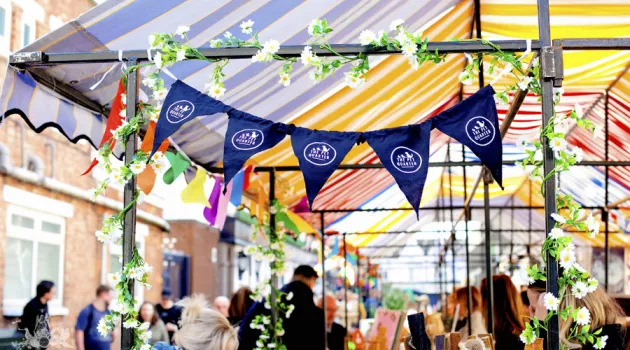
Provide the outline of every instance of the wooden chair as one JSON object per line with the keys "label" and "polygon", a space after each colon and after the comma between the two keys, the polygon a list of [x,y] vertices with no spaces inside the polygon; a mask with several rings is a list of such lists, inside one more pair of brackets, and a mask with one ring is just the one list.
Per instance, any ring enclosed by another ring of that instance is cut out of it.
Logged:
{"label": "wooden chair", "polygon": [[542,338],[538,338],[531,344],[526,344],[524,349],[527,350],[543,350],[543,340]]}

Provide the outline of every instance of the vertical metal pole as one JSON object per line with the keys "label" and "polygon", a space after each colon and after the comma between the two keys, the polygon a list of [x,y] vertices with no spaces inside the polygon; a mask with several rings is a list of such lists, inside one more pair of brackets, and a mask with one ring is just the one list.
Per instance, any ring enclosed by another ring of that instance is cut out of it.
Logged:
{"label": "vertical metal pole", "polygon": [[361,307],[362,303],[361,292],[361,287],[359,283],[361,274],[360,269],[360,253],[358,249],[357,250],[357,272],[356,274],[355,283],[357,287],[357,299],[358,297],[357,310],[358,316],[357,320],[357,325],[361,324],[360,323],[361,317]]}
{"label": "vertical metal pole", "polygon": [[[537,0],[538,17],[539,39],[541,43],[541,48],[539,56],[541,63],[541,69],[543,72],[549,62],[545,62],[546,55],[543,55],[544,47],[551,47],[549,5],[549,0]],[[543,126],[547,125],[550,121],[554,114],[553,105],[553,80],[550,78],[543,78],[543,74],[541,74],[542,102],[542,122]],[[545,217],[546,231],[548,234],[555,225],[550,215],[556,211],[556,197],[555,178],[547,180],[544,184]],[[558,297],[558,261],[547,253],[547,292],[551,293]],[[559,321],[557,315],[550,318],[548,325],[548,332],[547,339],[548,349],[553,350],[557,350],[560,348],[559,335]],[[548,143],[548,139],[543,139],[543,154],[544,176],[546,177],[552,170],[555,166],[554,154]]]}
{"label": "vertical metal pole", "polygon": [[348,297],[347,282],[348,284],[347,277],[347,258],[346,237],[346,233],[343,233],[344,256],[344,297],[345,325],[346,329],[348,329]]}
{"label": "vertical metal pole", "polygon": [[[275,168],[271,168],[269,172],[269,208],[271,209],[273,207],[275,199]],[[269,216],[270,230],[269,235],[275,239],[276,233],[276,217],[274,213],[269,209]],[[271,304],[275,305],[277,301],[276,298],[276,294],[274,289],[278,288],[278,276],[272,274],[271,277],[272,290],[271,297]],[[277,315],[276,308],[272,306],[271,311],[272,325],[272,329],[276,330]],[[270,263],[272,270],[275,262]],[[277,337],[275,330],[272,336]]]}
{"label": "vertical metal pole", "polygon": [[[609,203],[609,167],[607,163],[605,166],[605,203],[602,209],[602,220],[604,220],[605,230],[605,288],[607,292],[609,289],[609,256],[610,252],[609,241],[609,230],[608,211],[607,207]],[[605,146],[605,161],[609,162],[609,93],[606,89],[605,96]]]}
{"label": "vertical metal pole", "polygon": [[[476,35],[477,39],[481,39],[482,37],[481,21],[480,14],[480,6],[481,8],[480,0],[476,0],[474,1],[475,5],[475,15]],[[481,60],[479,68],[479,86],[480,88],[484,87],[485,83],[484,82],[484,69],[483,60]]]}
{"label": "vertical metal pole", "polygon": [[[472,301],[472,294],[470,276],[470,263],[469,240],[469,235],[468,224],[471,218],[470,212],[470,208],[465,208],[465,247],[466,269],[466,277],[467,299],[467,309],[468,335],[472,335],[471,318],[472,311],[471,309],[473,304]],[[467,183],[466,164],[461,168],[463,168],[464,199],[465,202],[467,195]],[[465,162],[465,147],[462,143],[462,161]]]}
{"label": "vertical metal pole", "polygon": [[483,172],[484,180],[484,201],[485,233],[485,245],[486,267],[486,276],[488,301],[487,306],[487,328],[489,332],[494,333],[494,328],[493,330],[494,323],[493,321],[494,317],[493,313],[494,307],[493,278],[492,273],[491,242],[491,230],[490,226],[491,224],[489,204],[489,185],[492,180],[490,172],[484,167]]}
{"label": "vertical metal pole", "polygon": [[[123,267],[132,260],[135,247],[136,213],[136,204],[134,203],[124,215],[122,244],[123,248]],[[138,85],[138,69],[128,73],[127,77],[126,94],[126,120],[129,121],[135,117]],[[136,193],[136,177],[134,176],[125,184],[124,191],[124,208],[134,201]],[[126,142],[125,146],[124,159],[127,164],[131,162],[137,150],[137,135],[132,134]],[[134,344],[134,336],[133,329],[128,329],[123,327],[121,337],[121,349],[126,350],[131,349]],[[131,279],[128,284],[128,289],[132,297],[134,294],[134,284]],[[137,64],[137,59],[129,59],[129,66],[133,66]]]}
{"label": "vertical metal pole", "polygon": [[[321,253],[322,267],[322,306],[325,316],[326,314],[326,279],[325,260],[326,256],[325,255],[325,221],[324,212],[320,212],[320,217],[321,239],[321,250],[320,255]],[[328,347],[327,338],[327,328],[326,315],[324,318],[324,344]]]}
{"label": "vertical metal pole", "polygon": [[[449,196],[450,217],[451,227],[452,225],[453,238],[451,247],[452,251],[452,289],[451,293],[455,292],[456,286],[456,265],[455,267],[456,254],[455,250],[456,244],[456,235],[454,219],[453,206],[452,183],[452,175],[451,168],[449,165],[448,170]],[[450,164],[451,158],[451,154],[450,139],[447,145],[447,157]]]}

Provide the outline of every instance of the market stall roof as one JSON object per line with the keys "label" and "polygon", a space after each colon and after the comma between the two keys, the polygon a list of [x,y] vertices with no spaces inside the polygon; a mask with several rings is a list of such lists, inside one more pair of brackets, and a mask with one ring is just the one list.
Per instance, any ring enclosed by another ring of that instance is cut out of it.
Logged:
{"label": "market stall roof", "polygon": [[[473,0],[353,1],[325,0],[295,1],[109,0],[19,51],[65,52],[148,49],[147,37],[154,32],[174,31],[179,24],[191,26],[188,45],[208,48],[208,41],[227,31],[238,34],[240,21],[253,19],[262,39],[276,39],[283,45],[309,43],[306,27],[315,18],[326,18],[334,30],[330,37],[330,43],[355,43],[362,29],[386,29],[392,20],[403,18],[409,30],[422,30],[431,41],[444,41],[453,38],[466,39],[472,37]],[[365,88],[354,90],[344,85],[341,73],[313,86],[306,68],[296,64],[289,89],[277,84],[278,64],[253,63],[249,60],[235,60],[225,68],[227,93],[224,102],[234,107],[270,120],[288,122],[316,129],[362,131],[421,122],[458,102],[461,88],[457,77],[465,62],[463,55],[449,55],[443,64],[425,64],[417,71],[411,71],[405,58],[397,56],[371,58],[371,70]],[[94,111],[69,101],[33,79],[33,75],[44,74],[72,87],[100,108],[109,108],[120,76],[118,63],[58,64],[36,72],[8,71],[0,102],[1,108],[20,114],[38,131],[49,126],[56,126],[73,142],[83,138],[96,145],[103,132],[105,118]],[[564,52],[565,96],[557,111],[568,111],[576,103],[589,113],[589,117],[603,124],[602,93],[611,86],[611,159],[630,159],[630,149],[622,142],[630,137],[629,74],[616,81],[628,66],[630,52]],[[587,1],[551,1],[552,38],[585,38],[629,36],[630,6],[623,0]],[[313,207],[323,209],[407,206],[405,199],[386,170],[337,170],[321,192]],[[484,39],[537,38],[535,0],[481,0],[481,19]],[[171,138],[197,165],[219,165],[227,122],[226,116],[207,116],[186,124]],[[404,230],[421,226],[425,218],[418,222],[412,212],[397,212],[326,214],[327,228],[357,231]],[[540,123],[540,107],[535,96],[526,98],[504,141],[505,158],[517,159],[525,154],[513,146],[519,135],[533,136]],[[463,197],[463,174],[454,167],[451,186],[441,169],[431,169],[422,205],[433,205],[451,189],[460,205]],[[212,67],[208,62],[188,61],[176,64],[170,70],[174,76],[202,91]],[[499,205],[512,195],[521,198],[527,176],[514,167],[506,167],[505,174],[506,191],[491,186],[492,202]],[[305,194],[301,172],[278,174],[279,197],[286,204],[296,203]],[[273,149],[256,157],[253,163],[273,166],[298,164],[286,139]],[[584,148],[588,159],[603,159],[603,141],[590,141],[590,136],[575,128],[569,138],[570,143]],[[344,160],[346,164],[378,163],[378,158],[365,143],[353,149]],[[432,160],[444,161],[448,137],[434,130],[431,140]],[[630,169],[612,167],[609,174],[622,193],[630,187]],[[462,154],[459,144],[451,143],[451,160],[477,160],[471,153]],[[468,194],[480,168],[470,167],[467,173]],[[355,245],[362,246],[389,238],[363,237]],[[575,183],[596,183],[595,179],[579,174]],[[477,90],[474,85],[463,90],[463,98]],[[507,106],[498,106],[501,120],[505,118]],[[507,82],[502,77],[495,84],[497,91]],[[486,73],[486,84],[494,79]],[[174,80],[165,75],[167,85]],[[611,201],[623,196],[611,195]]]}

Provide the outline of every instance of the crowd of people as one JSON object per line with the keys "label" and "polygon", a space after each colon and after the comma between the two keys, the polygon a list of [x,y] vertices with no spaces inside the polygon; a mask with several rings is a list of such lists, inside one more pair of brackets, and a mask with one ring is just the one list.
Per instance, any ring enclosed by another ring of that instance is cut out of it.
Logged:
{"label": "crowd of people", "polygon": [[[253,292],[244,286],[229,299],[225,297],[216,297],[211,306],[203,296],[188,297],[177,303],[173,301],[169,290],[163,290],[161,302],[154,304],[146,302],[139,307],[138,322],[150,324],[151,342],[157,350],[173,350],[177,349],[194,350],[208,349],[231,350],[245,350],[258,349],[257,342],[261,334],[260,330],[250,326],[252,321],[264,315],[269,316],[271,312],[265,302],[254,302],[250,297]],[[545,283],[540,281],[530,285],[521,295],[508,275],[495,275],[492,280],[494,307],[492,331],[488,331],[488,281],[483,279],[479,288],[471,286],[470,315],[468,320],[468,288],[459,288],[449,295],[447,311],[452,315],[457,314],[455,329],[466,339],[470,335],[493,333],[496,349],[523,349],[524,345],[519,338],[528,317],[536,317],[541,320],[547,316],[547,309],[544,305]],[[347,333],[346,329],[335,321],[338,309],[338,301],[332,293],[325,295],[325,308],[321,297],[316,302],[313,290],[319,276],[312,267],[303,265],[295,269],[292,280],[281,289],[285,296],[291,295],[291,303],[294,307],[290,322],[283,322],[284,332],[282,340],[287,349],[314,350],[342,350]],[[576,308],[585,307],[589,310],[591,319],[591,330],[602,330],[600,336],[607,336],[607,349],[625,349],[625,314],[617,302],[599,287],[593,292],[580,299],[568,295],[563,299],[561,308],[570,305]],[[119,330],[104,336],[97,331],[99,320],[109,313],[108,307],[115,295],[111,287],[102,285],[96,289],[95,299],[80,312],[75,327],[75,343],[78,350],[110,349],[111,345],[119,336]],[[36,288],[37,295],[25,307],[17,329],[35,335],[48,331],[48,302],[54,298],[55,289],[54,282],[42,281]],[[560,320],[560,340],[570,347],[569,330],[574,321],[570,316],[565,320]],[[368,312],[379,304],[374,293],[365,302]],[[328,335],[323,337],[325,330]]]}
{"label": "crowd of people", "polygon": [[[494,275],[492,284],[494,305],[493,312],[493,329],[488,332],[488,282],[484,277],[479,288],[471,286],[471,305],[470,320],[468,320],[468,289],[464,287],[455,290],[449,297],[449,312],[453,315],[455,306],[459,304],[459,316],[455,329],[461,333],[463,339],[467,338],[470,334],[475,335],[492,333],[495,341],[495,349],[524,349],[525,345],[518,337],[525,328],[525,322],[530,318],[535,317],[543,321],[547,315],[547,309],[544,303],[544,298],[546,291],[546,285],[544,281],[538,281],[526,288],[521,295],[509,276],[505,275]],[[586,307],[590,311],[591,330],[601,330],[600,336],[607,336],[607,344],[606,349],[625,349],[626,317],[624,312],[617,302],[599,286],[595,291],[580,299],[568,294],[563,298],[560,310],[570,305],[574,308]],[[570,327],[576,322],[569,316],[566,320],[560,319],[560,341],[569,348],[593,349],[592,344],[578,345],[577,340],[569,340]],[[547,335],[543,333],[538,336],[545,339]]]}

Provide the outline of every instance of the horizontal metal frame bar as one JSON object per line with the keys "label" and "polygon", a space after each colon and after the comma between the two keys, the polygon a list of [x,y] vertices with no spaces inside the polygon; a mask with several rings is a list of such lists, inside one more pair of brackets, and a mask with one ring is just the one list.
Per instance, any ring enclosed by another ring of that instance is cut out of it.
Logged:
{"label": "horizontal metal frame bar", "polygon": [[[9,61],[11,65],[24,66],[76,63],[102,63],[119,61],[119,51],[101,51],[99,52],[70,52],[60,53],[30,52],[16,53],[10,56]],[[494,51],[493,46],[476,41],[446,42],[430,42],[426,45],[428,51],[446,54],[486,52]],[[223,58],[234,59],[249,59],[257,53],[258,49],[250,47],[241,48],[207,48],[199,49],[202,55],[210,59],[219,59]],[[401,54],[399,50],[376,49],[370,46],[364,46],[357,44],[336,44],[331,46],[335,51],[343,55],[356,55],[361,54],[380,55]],[[500,40],[490,42],[500,47],[502,51],[511,52],[523,52],[527,50],[527,40]],[[289,45],[281,47],[277,54],[284,57],[299,57],[304,49],[304,45]],[[140,61],[148,61],[148,54],[146,50],[126,50],[122,52],[123,60],[136,59]],[[320,56],[335,56],[335,54],[314,45],[312,51]],[[532,40],[532,49],[537,50],[541,47],[537,40]]]}
{"label": "horizontal metal frame bar", "polygon": [[591,39],[557,39],[553,40],[553,46],[561,47],[564,50],[630,50],[630,38],[595,38]]}
{"label": "horizontal metal frame bar", "polygon": [[[312,213],[341,213],[364,212],[398,211],[412,211],[415,209],[408,207],[403,207],[399,208],[369,208],[347,209],[329,209],[313,210]],[[484,206],[448,205],[450,206],[442,206],[420,207],[419,212],[425,211],[442,210],[461,209],[468,208],[471,210],[485,210]],[[531,210],[544,209],[544,206],[508,206],[492,205],[487,208],[491,210]],[[605,210],[605,208],[601,206],[583,206],[582,209],[597,210]],[[617,206],[610,206],[606,209],[621,209]],[[446,231],[451,231],[450,229]]]}

